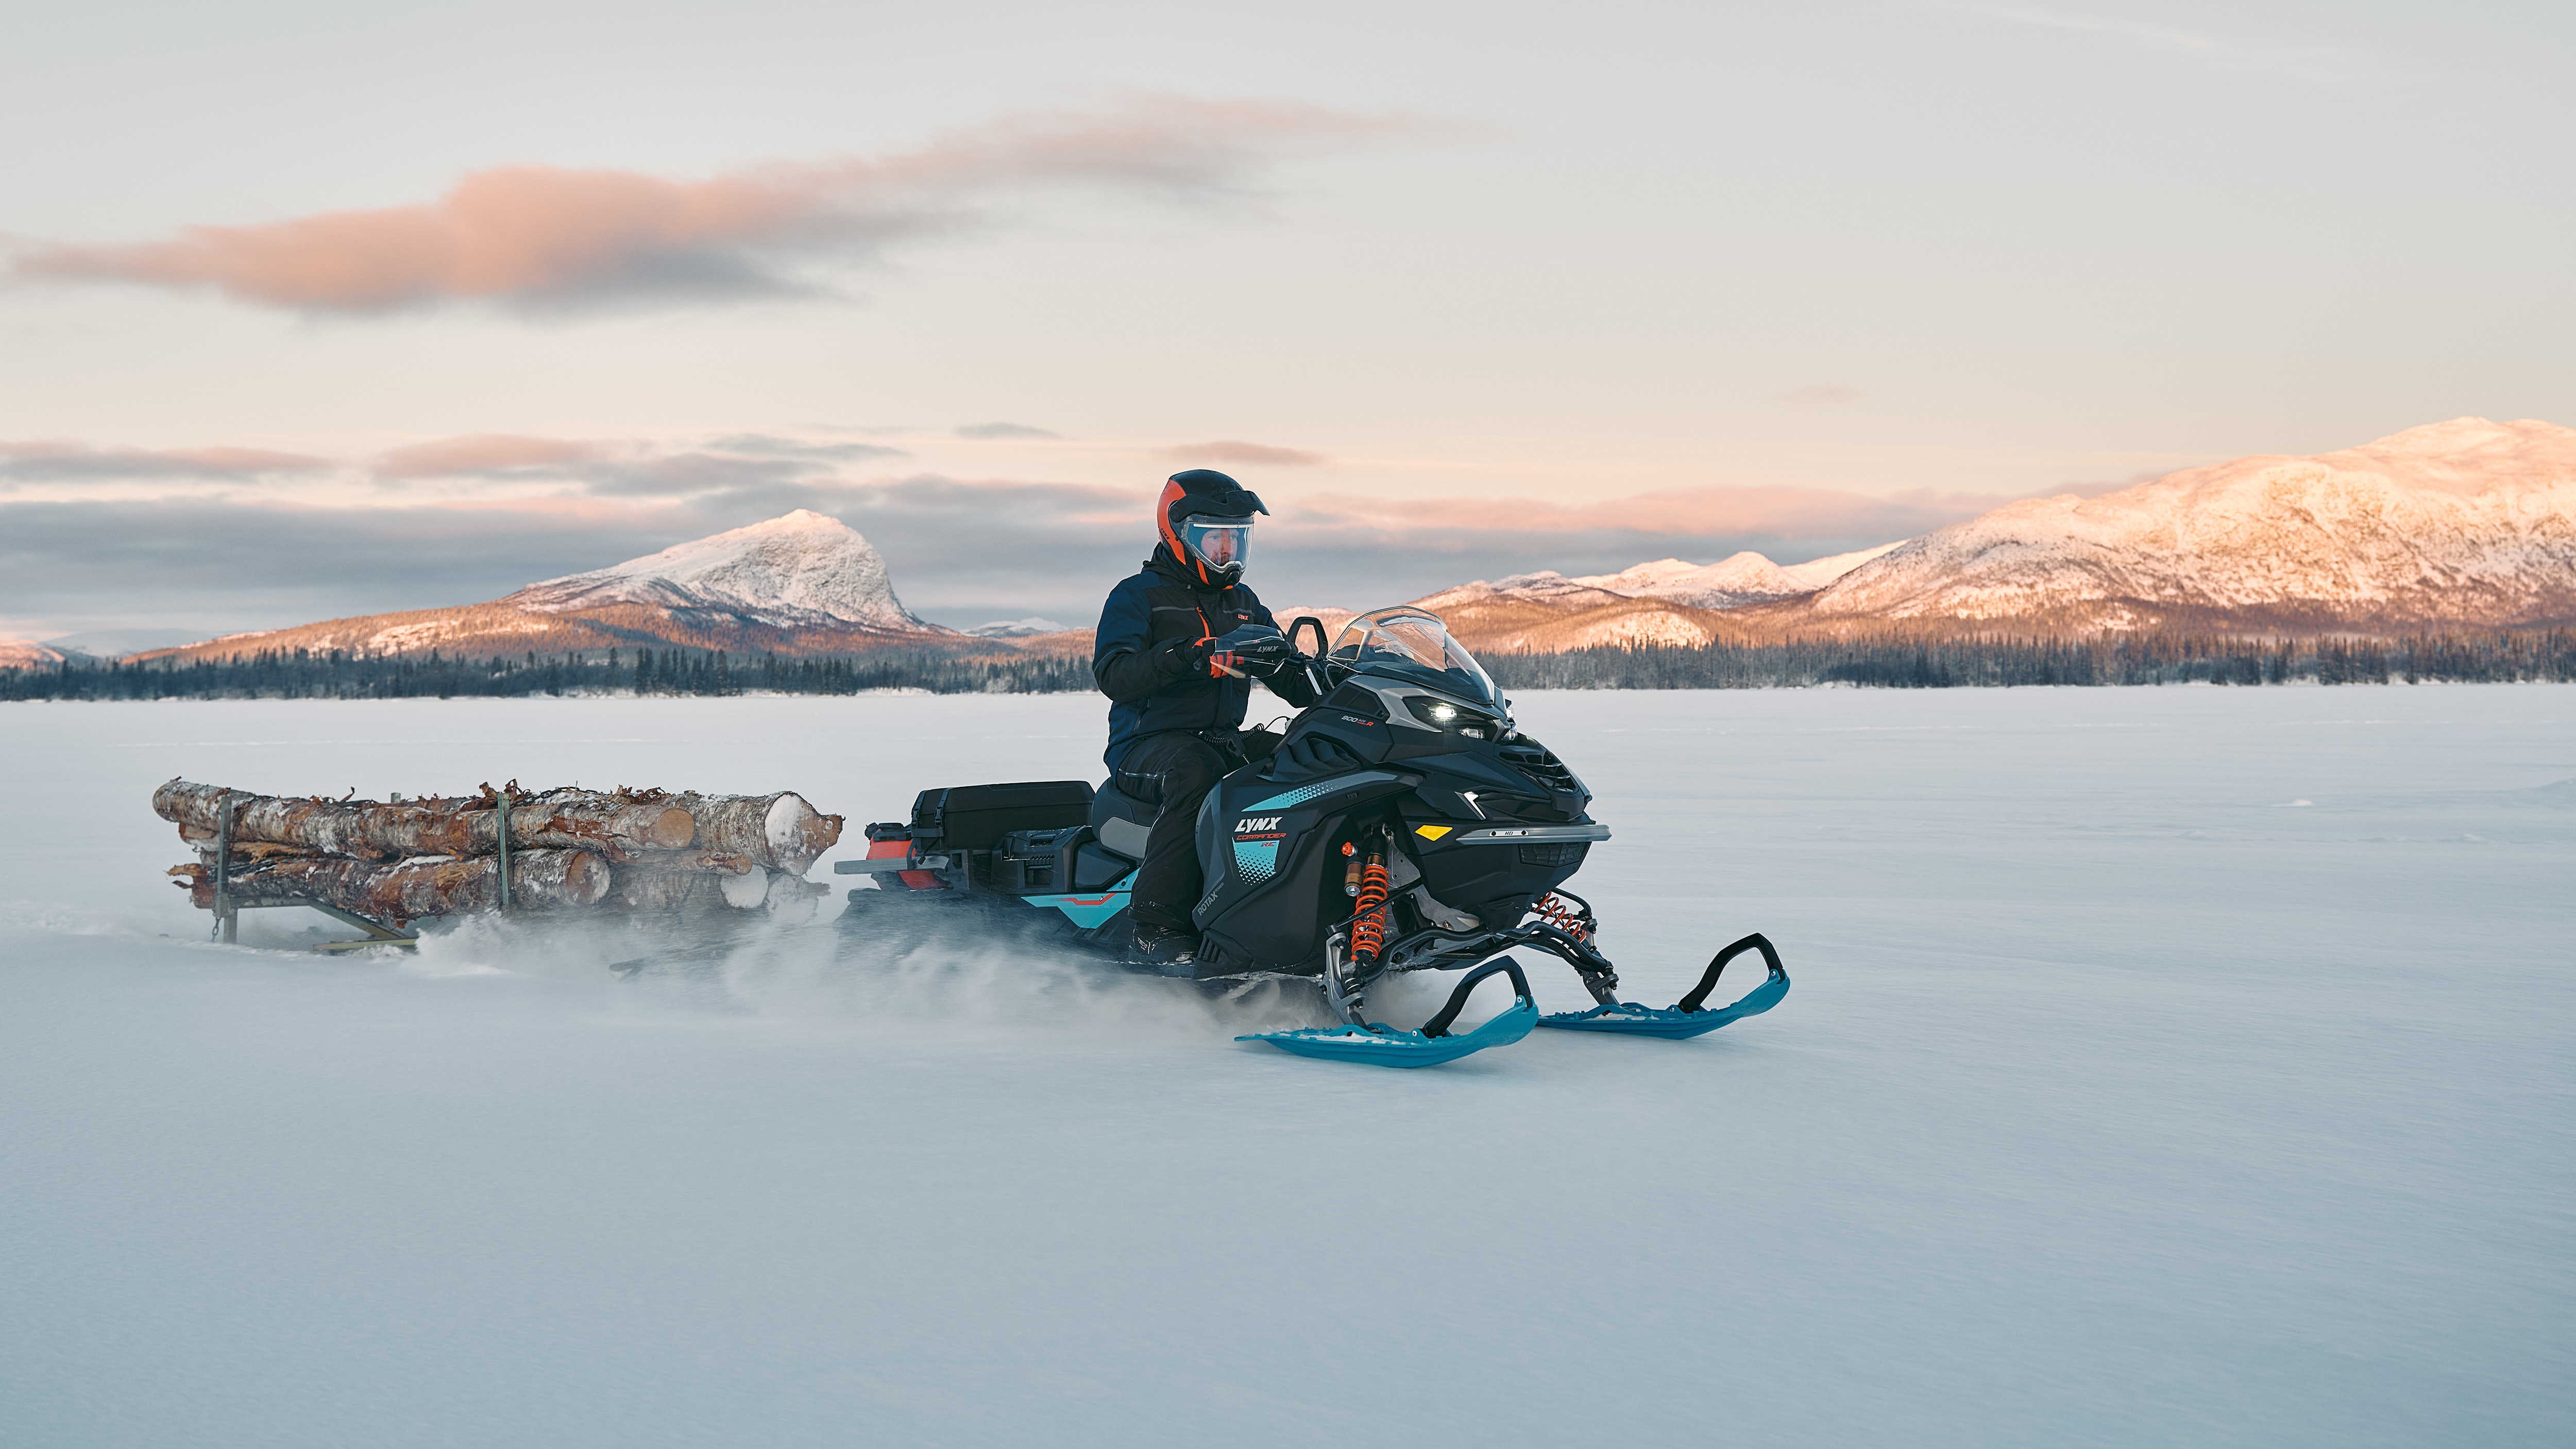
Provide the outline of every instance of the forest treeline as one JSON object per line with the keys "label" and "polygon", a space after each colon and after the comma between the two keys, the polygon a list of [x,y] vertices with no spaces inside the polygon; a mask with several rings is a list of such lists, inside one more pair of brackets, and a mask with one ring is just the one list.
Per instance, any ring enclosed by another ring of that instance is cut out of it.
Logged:
{"label": "forest treeline", "polygon": [[965,657],[934,651],[888,651],[821,659],[728,655],[724,650],[634,649],[591,655],[449,658],[438,654],[392,657],[268,650],[217,660],[165,658],[133,662],[67,660],[63,664],[0,672],[0,700],[52,699],[269,698],[372,699],[514,697],[575,694],[712,695],[759,693],[842,695],[881,689],[915,689],[938,693],[1024,693],[1092,689],[1087,660],[1045,656]]}
{"label": "forest treeline", "polygon": [[[1488,655],[1483,663],[1506,689],[1683,689],[1797,687],[1831,684],[1896,688],[2002,687],[2032,685],[2123,686],[2197,683],[2240,685],[2576,681],[2576,628],[2343,639],[2252,640],[2216,635],[2149,633],[2070,639],[1921,640],[1896,636],[1751,645],[1597,647],[1555,655]],[[952,693],[1089,692],[1094,687],[1086,659],[1060,656],[963,656],[935,651],[888,651],[820,659],[674,649],[488,659],[266,651],[220,660],[85,661],[0,671],[0,700],[103,700],[179,698],[457,698],[579,694],[712,695],[755,693],[842,695],[886,688]]]}
{"label": "forest treeline", "polygon": [[2156,632],[2106,635],[2088,639],[2012,638],[1934,640],[1892,635],[1760,645],[1713,644],[1702,647],[1598,647],[1550,655],[1503,655],[1483,659],[1490,673],[1508,689],[1664,689],[1797,687],[1830,684],[1899,688],[1997,687],[2046,685],[2127,686],[2199,683],[2238,685],[2576,681],[2576,628],[2424,634],[2384,638],[2252,639],[2210,634]]}

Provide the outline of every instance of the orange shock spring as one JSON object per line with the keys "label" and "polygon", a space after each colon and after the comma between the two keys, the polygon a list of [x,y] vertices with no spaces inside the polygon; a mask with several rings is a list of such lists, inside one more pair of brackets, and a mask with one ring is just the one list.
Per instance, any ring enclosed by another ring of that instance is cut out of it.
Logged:
{"label": "orange shock spring", "polygon": [[1540,900],[1533,908],[1534,913],[1544,921],[1563,930],[1577,941],[1587,940],[1592,928],[1570,904],[1552,892]]}
{"label": "orange shock spring", "polygon": [[1383,946],[1386,926],[1385,905],[1389,892],[1389,876],[1381,855],[1370,853],[1362,870],[1357,913],[1352,930],[1352,959],[1364,962],[1374,961]]}

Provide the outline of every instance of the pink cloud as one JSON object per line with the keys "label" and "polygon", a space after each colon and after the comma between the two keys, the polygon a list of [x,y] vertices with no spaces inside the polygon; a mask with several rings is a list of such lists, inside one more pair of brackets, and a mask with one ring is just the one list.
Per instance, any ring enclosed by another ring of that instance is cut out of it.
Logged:
{"label": "pink cloud", "polygon": [[1262,466],[1304,467],[1321,465],[1328,461],[1325,455],[1314,452],[1242,441],[1226,440],[1178,446],[1165,450],[1164,456],[1172,461],[1203,464],[1232,464]]}
{"label": "pink cloud", "polygon": [[221,446],[152,450],[123,447],[100,447],[64,440],[0,441],[0,483],[46,483],[194,478],[221,481],[245,480],[265,476],[316,472],[334,466],[330,460],[311,455],[256,448]]}
{"label": "pink cloud", "polygon": [[1365,117],[1300,105],[1148,98],[1099,112],[1025,114],[945,136],[916,151],[883,158],[759,166],[700,180],[674,180],[627,171],[508,166],[472,173],[436,201],[251,224],[190,226],[163,240],[129,244],[41,246],[21,253],[12,269],[21,280],[127,283],[214,291],[238,301],[304,311],[369,313],[466,300],[541,307],[619,299],[743,296],[810,289],[799,264],[863,260],[894,241],[967,226],[1016,195],[1042,187],[1104,188],[1185,201],[1240,197],[1265,165],[1288,156],[1348,148],[1424,127],[1401,117]]}

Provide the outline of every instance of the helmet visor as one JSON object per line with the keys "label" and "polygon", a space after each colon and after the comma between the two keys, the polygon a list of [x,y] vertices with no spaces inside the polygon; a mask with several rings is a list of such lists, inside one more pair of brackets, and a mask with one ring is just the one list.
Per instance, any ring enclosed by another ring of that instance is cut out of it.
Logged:
{"label": "helmet visor", "polygon": [[1178,530],[1185,548],[1196,559],[1213,569],[1241,564],[1247,557],[1253,521],[1249,516],[1236,518],[1193,516],[1182,521]]}

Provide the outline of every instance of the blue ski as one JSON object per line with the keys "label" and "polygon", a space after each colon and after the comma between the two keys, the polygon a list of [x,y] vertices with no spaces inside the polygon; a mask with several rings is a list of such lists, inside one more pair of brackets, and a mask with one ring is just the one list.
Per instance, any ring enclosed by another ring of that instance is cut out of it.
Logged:
{"label": "blue ski", "polygon": [[[1540,1018],[1536,1025],[1559,1029],[1627,1033],[1679,1040],[1699,1036],[1741,1019],[1768,1011],[1786,996],[1791,984],[1775,948],[1762,933],[1754,933],[1728,946],[1713,959],[1700,982],[1672,1008],[1652,1008],[1633,1003],[1606,1003],[1581,1013],[1559,1013]],[[1765,980],[1735,1004],[1709,1011],[1703,1005],[1729,961],[1749,950],[1759,950],[1769,970]]]}

